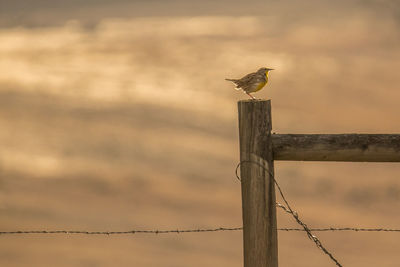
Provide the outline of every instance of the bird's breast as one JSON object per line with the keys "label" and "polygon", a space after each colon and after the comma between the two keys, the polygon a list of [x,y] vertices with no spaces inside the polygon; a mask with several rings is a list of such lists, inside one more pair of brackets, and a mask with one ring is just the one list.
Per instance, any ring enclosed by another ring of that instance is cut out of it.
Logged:
{"label": "bird's breast", "polygon": [[267,80],[263,82],[260,82],[256,87],[254,91],[255,92],[260,90],[266,85],[267,81]]}

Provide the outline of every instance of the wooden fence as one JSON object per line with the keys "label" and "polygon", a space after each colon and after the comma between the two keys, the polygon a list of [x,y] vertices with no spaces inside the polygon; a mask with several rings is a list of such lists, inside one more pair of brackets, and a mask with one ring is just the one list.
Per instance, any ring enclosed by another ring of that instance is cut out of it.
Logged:
{"label": "wooden fence", "polygon": [[239,122],[240,156],[240,163],[252,162],[257,164],[241,164],[240,168],[241,178],[243,227],[244,267],[278,267],[278,251],[276,213],[276,202],[274,180],[274,160],[311,161],[337,161],[360,162],[400,162],[400,134],[272,134],[271,107],[271,100],[246,100],[238,102]]}

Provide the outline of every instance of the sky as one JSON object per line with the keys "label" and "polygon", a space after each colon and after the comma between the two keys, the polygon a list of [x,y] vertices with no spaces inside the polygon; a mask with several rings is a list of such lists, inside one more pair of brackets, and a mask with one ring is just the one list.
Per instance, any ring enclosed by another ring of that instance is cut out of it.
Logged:
{"label": "sky", "polygon": [[270,1],[252,0],[248,1],[228,0],[213,1],[209,0],[199,1],[165,0],[132,1],[122,0],[111,1],[103,0],[76,0],[66,1],[62,0],[52,1],[46,0],[30,1],[18,0],[14,1],[0,0],[0,26],[5,27],[22,25],[27,26],[46,26],[59,25],[69,20],[78,20],[87,25],[92,26],[104,18],[117,17],[166,16],[199,16],[203,15],[262,16],[278,16],[283,18],[287,24],[292,20],[314,20],[321,16],[325,19],[344,18],[352,13],[371,13],[378,17],[394,17],[398,22],[400,18],[400,4],[396,0],[334,1],[318,0],[308,1],[293,0],[289,1]]}

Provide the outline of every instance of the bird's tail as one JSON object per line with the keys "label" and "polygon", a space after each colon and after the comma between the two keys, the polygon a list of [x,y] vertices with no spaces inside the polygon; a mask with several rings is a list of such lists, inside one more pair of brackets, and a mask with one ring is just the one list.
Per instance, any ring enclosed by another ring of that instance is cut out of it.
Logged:
{"label": "bird's tail", "polygon": [[237,90],[241,90],[239,87],[238,80],[236,79],[228,79],[226,78],[225,80],[233,82],[236,86],[235,89]]}

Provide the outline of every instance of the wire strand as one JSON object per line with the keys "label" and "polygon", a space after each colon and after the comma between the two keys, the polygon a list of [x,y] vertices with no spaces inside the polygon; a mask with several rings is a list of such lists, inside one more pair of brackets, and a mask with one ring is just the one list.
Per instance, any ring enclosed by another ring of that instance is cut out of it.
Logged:
{"label": "wire strand", "polygon": [[[165,234],[174,233],[178,234],[183,233],[197,233],[208,232],[231,231],[240,231],[244,229],[241,227],[218,227],[220,228],[197,229],[156,230],[141,230],[119,231],[95,231],[73,230],[28,230],[24,231],[20,230],[16,231],[0,231],[0,235],[27,234],[75,234],[98,235],[112,235],[145,234]],[[338,231],[344,231],[367,232],[400,232],[400,229],[382,228],[365,228],[343,227],[330,227],[326,228],[311,228],[308,230],[315,232],[329,231],[333,232]],[[283,231],[299,231],[303,232],[306,230],[303,228],[279,228],[276,230]]]}
{"label": "wire strand", "polygon": [[[218,228],[192,229],[160,230],[141,230],[119,231],[95,231],[73,230],[29,230],[7,231],[0,231],[0,235],[10,235],[17,234],[21,235],[26,234],[75,234],[98,235],[112,235],[145,234],[165,234],[174,233],[178,234],[183,233],[197,233],[208,232],[231,231],[240,231],[244,229],[241,227],[220,227]],[[343,227],[329,227],[327,228],[311,228],[308,230],[315,232],[329,231],[333,232],[342,231],[369,232],[400,232],[400,229],[382,228],[365,228]],[[298,231],[303,232],[306,230],[303,228],[279,228],[276,230],[283,231]]]}
{"label": "wire strand", "polygon": [[324,253],[328,255],[332,261],[334,261],[337,266],[342,267],[342,266],[334,256],[324,247],[322,243],[316,236],[312,234],[311,229],[301,220],[300,219],[297,212],[293,211],[293,210],[286,199],[283,193],[281,188],[277,182],[272,172],[259,163],[254,161],[250,161],[246,160],[247,161],[240,161],[237,166],[235,170],[236,177],[241,181],[242,181],[238,174],[238,170],[240,166],[244,163],[250,163],[255,164],[259,166],[269,173],[270,176],[273,180],[278,189],[279,192],[286,206],[284,206],[278,203],[278,207],[280,207],[286,211],[288,213],[292,215],[292,216],[299,225],[301,225],[304,230],[309,238],[315,243],[317,247],[321,249]]}

